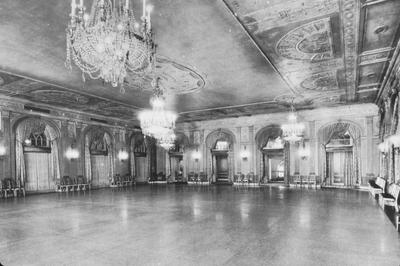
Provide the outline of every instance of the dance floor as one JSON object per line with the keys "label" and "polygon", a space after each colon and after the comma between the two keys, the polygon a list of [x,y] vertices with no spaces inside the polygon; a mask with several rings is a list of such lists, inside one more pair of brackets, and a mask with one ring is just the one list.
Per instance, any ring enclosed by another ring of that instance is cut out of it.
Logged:
{"label": "dance floor", "polygon": [[84,193],[65,194],[55,193],[28,196],[24,198],[0,200],[0,262],[5,265],[197,265],[400,265],[400,235],[382,210],[367,192],[344,190],[323,190],[271,187],[239,189],[229,186],[196,187],[183,185],[153,186],[143,186],[122,190],[102,189]]}

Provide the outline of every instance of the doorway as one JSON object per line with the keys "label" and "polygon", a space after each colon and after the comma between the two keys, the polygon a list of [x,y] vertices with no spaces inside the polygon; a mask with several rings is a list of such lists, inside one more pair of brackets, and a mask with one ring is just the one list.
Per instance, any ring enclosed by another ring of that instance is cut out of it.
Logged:
{"label": "doorway", "polygon": [[216,181],[219,182],[229,182],[228,175],[229,177],[228,158],[228,154],[226,153],[220,153],[222,154],[217,154],[215,155],[216,159]]}
{"label": "doorway", "polygon": [[351,150],[338,150],[334,151],[327,151],[327,174],[328,178],[327,183],[333,186],[344,186],[349,187],[352,185],[353,159],[353,154]]}
{"label": "doorway", "polygon": [[170,155],[170,166],[171,176],[172,176],[174,181],[177,182],[183,182],[183,174],[184,168],[183,159],[183,155]]}
{"label": "doorway", "polygon": [[282,150],[278,150],[265,152],[263,154],[263,170],[264,182],[284,182],[285,168],[285,164],[283,148]]}
{"label": "doorway", "polygon": [[25,158],[26,176],[26,180],[25,185],[26,191],[47,191],[55,188],[54,183],[51,179],[50,159],[50,153],[40,153],[37,152],[33,153],[24,153]]}

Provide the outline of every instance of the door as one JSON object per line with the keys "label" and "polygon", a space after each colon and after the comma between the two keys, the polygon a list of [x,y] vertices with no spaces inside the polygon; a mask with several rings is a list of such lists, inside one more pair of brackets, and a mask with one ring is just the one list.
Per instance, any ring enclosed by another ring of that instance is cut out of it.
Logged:
{"label": "door", "polygon": [[220,155],[216,155],[216,173],[217,181],[228,181],[228,155],[226,154],[222,154]]}
{"label": "door", "polygon": [[264,153],[263,154],[263,170],[264,182],[284,182],[285,166],[284,155],[283,150],[273,150],[275,151],[271,151]]}
{"label": "door", "polygon": [[105,187],[109,185],[110,171],[111,168],[109,158],[108,156],[98,155],[93,155],[91,156],[92,178],[92,185],[96,187]]}
{"label": "door", "polygon": [[44,191],[54,189],[54,183],[50,175],[50,153],[25,153],[25,162],[26,172],[25,189],[28,191]]}
{"label": "door", "polygon": [[146,174],[146,157],[135,157],[136,175],[136,181],[141,182],[145,182],[147,177]]}
{"label": "door", "polygon": [[327,163],[329,179],[331,185],[338,186],[352,186],[352,152],[346,151],[335,151],[333,152],[327,152],[327,158],[328,162]]}

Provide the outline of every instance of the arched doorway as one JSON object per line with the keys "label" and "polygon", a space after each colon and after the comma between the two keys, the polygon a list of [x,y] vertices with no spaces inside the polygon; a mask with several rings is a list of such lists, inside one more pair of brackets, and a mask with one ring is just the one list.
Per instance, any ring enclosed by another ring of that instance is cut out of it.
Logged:
{"label": "arched doorway", "polygon": [[282,138],[282,131],[280,125],[270,125],[263,128],[257,133],[255,138],[258,149],[257,154],[257,162],[259,174],[261,178],[260,181],[262,183],[279,182],[283,182],[288,183],[290,170],[289,172],[289,153],[290,155],[289,147],[289,143],[284,141]]}
{"label": "arched doorway", "polygon": [[167,171],[167,176],[170,176],[172,182],[186,182],[187,180],[186,178],[187,160],[185,153],[189,145],[189,140],[187,136],[183,133],[178,132],[180,133],[176,133],[176,138],[173,146],[168,152],[168,163],[169,167],[167,167],[168,173]]}
{"label": "arched doorway", "polygon": [[234,135],[232,132],[226,129],[220,129],[210,133],[206,138],[207,154],[208,167],[207,168],[207,174],[212,177],[212,181],[218,183],[231,183],[233,179],[234,167],[234,144],[236,143]]}
{"label": "arched doorway", "polygon": [[114,153],[112,136],[105,128],[99,127],[91,127],[86,131],[85,138],[84,152],[85,154],[85,171],[87,179],[91,181],[93,187],[105,187],[109,185],[109,179],[113,176],[114,172]]}
{"label": "arched doorway", "polygon": [[45,191],[54,190],[55,188],[55,184],[60,178],[59,156],[58,147],[58,142],[60,134],[58,129],[52,122],[39,118],[25,118],[15,124],[15,130],[16,174],[16,178],[24,185],[27,192]]}
{"label": "arched doorway", "polygon": [[135,177],[137,182],[146,182],[149,175],[148,166],[147,168],[148,162],[148,152],[145,139],[142,133],[138,133],[131,136],[130,146],[131,148],[131,175]]}
{"label": "arched doorway", "polygon": [[345,187],[358,187],[361,182],[360,176],[361,162],[360,155],[361,131],[359,127],[351,123],[345,122],[337,122],[323,127],[319,130],[318,134],[320,146],[320,161],[319,165],[322,173],[322,186]]}

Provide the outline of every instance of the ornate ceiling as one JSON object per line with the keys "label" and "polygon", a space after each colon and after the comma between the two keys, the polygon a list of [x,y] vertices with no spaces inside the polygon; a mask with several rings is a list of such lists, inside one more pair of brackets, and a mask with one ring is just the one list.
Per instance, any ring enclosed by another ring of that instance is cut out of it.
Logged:
{"label": "ornate ceiling", "polygon": [[[161,77],[161,84],[170,91],[167,97],[169,106],[180,113],[179,121],[191,121],[286,111],[292,100],[298,110],[347,104],[355,102],[373,102],[384,75],[399,36],[400,0],[376,0],[372,1],[346,0],[150,0],[156,9],[152,17],[158,48],[158,71]],[[88,80],[84,83],[77,67],[70,71],[64,68],[65,52],[65,28],[68,21],[69,1],[32,0],[28,6],[24,0],[2,0],[0,4],[0,72],[0,95],[30,102],[134,121],[135,115],[139,109],[148,107],[151,93],[150,77],[131,76],[125,80],[126,94],[120,94],[119,90],[97,80]],[[85,6],[91,6],[91,0],[85,0]],[[135,0],[135,5],[139,7],[141,1]]]}

